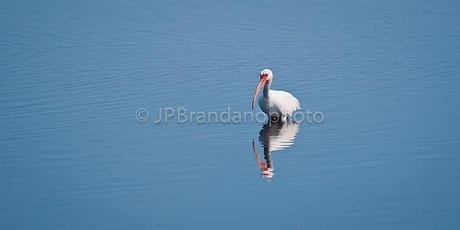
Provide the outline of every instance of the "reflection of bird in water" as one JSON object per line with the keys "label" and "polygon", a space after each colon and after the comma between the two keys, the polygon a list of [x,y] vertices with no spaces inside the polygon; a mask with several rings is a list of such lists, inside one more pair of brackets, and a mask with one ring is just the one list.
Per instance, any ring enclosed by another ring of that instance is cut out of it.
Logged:
{"label": "reflection of bird in water", "polygon": [[259,141],[262,145],[264,150],[264,160],[260,159],[260,154],[258,153],[256,145],[253,139],[252,145],[256,160],[259,166],[261,173],[263,177],[269,179],[273,178],[274,174],[273,162],[271,156],[272,151],[278,151],[287,148],[293,144],[294,140],[299,128],[299,124],[292,122],[286,122],[282,123],[269,123],[264,125],[259,133]]}

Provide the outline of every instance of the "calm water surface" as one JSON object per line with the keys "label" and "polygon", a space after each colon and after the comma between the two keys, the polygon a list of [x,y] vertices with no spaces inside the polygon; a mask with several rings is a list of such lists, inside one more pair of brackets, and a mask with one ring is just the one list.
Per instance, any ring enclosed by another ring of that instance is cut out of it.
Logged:
{"label": "calm water surface", "polygon": [[[211,1],[19,1],[3,0],[0,6],[0,229],[291,229],[453,229],[460,224],[460,125],[458,121],[460,106],[460,4],[456,1],[242,1],[218,3]],[[250,122],[242,124],[160,124],[136,122],[135,110],[145,107],[154,118],[160,106],[183,107],[195,111],[223,111],[230,107],[236,111],[250,111],[251,95],[258,80],[258,72],[266,66],[275,72],[273,88],[290,90],[301,101],[303,109],[323,112],[326,120],[321,124],[303,124],[286,127],[264,128],[262,123]]]}

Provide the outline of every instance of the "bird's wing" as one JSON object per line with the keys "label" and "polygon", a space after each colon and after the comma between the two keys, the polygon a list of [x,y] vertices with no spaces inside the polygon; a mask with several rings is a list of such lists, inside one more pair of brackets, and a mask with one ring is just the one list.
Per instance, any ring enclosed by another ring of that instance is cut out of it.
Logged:
{"label": "bird's wing", "polygon": [[292,115],[292,113],[298,109],[300,109],[300,104],[298,100],[290,93],[285,91],[271,90],[270,93],[270,99],[273,106],[276,106],[283,115]]}

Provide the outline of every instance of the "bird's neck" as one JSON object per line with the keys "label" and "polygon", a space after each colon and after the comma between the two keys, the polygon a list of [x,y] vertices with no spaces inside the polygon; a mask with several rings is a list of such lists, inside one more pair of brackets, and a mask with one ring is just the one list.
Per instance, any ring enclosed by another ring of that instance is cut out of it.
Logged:
{"label": "bird's neck", "polygon": [[269,93],[271,84],[271,80],[268,80],[264,86],[263,93],[264,97],[268,98]]}

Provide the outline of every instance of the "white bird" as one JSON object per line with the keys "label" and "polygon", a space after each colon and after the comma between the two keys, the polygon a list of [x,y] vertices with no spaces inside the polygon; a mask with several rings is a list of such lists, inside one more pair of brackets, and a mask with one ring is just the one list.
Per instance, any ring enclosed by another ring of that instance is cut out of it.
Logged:
{"label": "white bird", "polygon": [[285,91],[273,90],[269,89],[273,80],[273,75],[272,71],[268,69],[263,69],[260,74],[260,80],[253,96],[252,105],[252,109],[254,109],[256,99],[263,86],[263,96],[260,97],[258,101],[260,107],[263,112],[267,114],[272,121],[276,121],[280,120],[284,122],[298,109],[300,109],[300,104],[298,100],[290,93]]}

